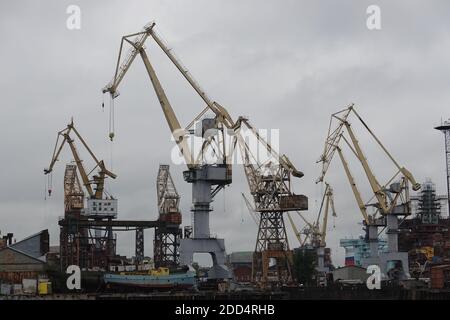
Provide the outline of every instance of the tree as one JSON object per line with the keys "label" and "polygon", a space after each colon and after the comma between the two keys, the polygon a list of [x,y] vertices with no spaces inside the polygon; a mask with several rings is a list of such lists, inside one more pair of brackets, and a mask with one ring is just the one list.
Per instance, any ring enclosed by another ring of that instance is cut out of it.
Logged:
{"label": "tree", "polygon": [[297,281],[301,284],[306,286],[310,286],[315,284],[316,269],[316,260],[317,262],[316,252],[312,250],[302,249],[298,249],[294,254],[294,271]]}

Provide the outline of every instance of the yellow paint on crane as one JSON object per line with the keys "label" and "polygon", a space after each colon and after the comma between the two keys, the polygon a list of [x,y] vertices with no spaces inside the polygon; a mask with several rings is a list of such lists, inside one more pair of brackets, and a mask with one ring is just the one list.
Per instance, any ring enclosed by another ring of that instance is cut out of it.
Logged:
{"label": "yellow paint on crane", "polygon": [[46,295],[51,294],[51,282],[45,281],[40,281],[38,287],[38,291],[39,295]]}

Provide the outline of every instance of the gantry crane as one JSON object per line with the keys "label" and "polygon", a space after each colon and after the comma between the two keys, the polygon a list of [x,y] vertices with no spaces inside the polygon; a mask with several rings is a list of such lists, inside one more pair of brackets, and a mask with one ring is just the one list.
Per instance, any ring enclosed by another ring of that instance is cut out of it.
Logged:
{"label": "gantry crane", "polygon": [[[295,168],[286,155],[280,156],[276,150],[269,144],[249,122],[247,118],[239,117],[236,123],[236,142],[240,149],[247,181],[255,204],[255,211],[258,212],[259,222],[258,232],[252,267],[252,279],[263,288],[276,285],[290,284],[294,282],[292,252],[289,247],[283,215],[291,211],[306,210],[308,205],[306,196],[293,194],[291,187],[291,176],[302,178],[303,173]],[[260,145],[267,151],[268,157],[262,159],[244,138],[242,134],[242,128],[249,131]],[[274,259],[276,263],[275,267],[269,268],[270,259]],[[298,229],[295,233],[300,242]]]}
{"label": "gantry crane", "polygon": [[[107,267],[108,262],[115,254],[115,242],[113,238],[111,228],[101,229],[92,229],[81,227],[79,222],[89,219],[101,220],[106,219],[110,220],[117,217],[117,200],[110,196],[105,196],[104,183],[106,177],[116,178],[115,174],[105,168],[104,161],[97,158],[75,127],[72,119],[65,129],[58,132],[57,139],[49,167],[44,170],[44,174],[51,174],[66,142],[69,146],[75,161],[75,165],[69,163],[66,167],[64,179],[64,194],[65,214],[64,219],[60,220],[60,245],[61,265],[62,269],[74,263],[82,268],[88,268],[96,266]],[[75,145],[75,140],[71,136],[72,131],[94,160],[96,166],[88,173],[85,168]],[[84,198],[85,194],[82,189],[83,186],[87,193],[87,208],[84,204]],[[77,168],[81,178],[81,185],[77,172]],[[91,173],[98,168],[98,174]],[[94,237],[90,232],[95,232]]]}
{"label": "gantry crane", "polygon": [[[397,266],[401,265],[406,276],[408,267],[407,255],[398,252],[398,216],[407,217],[410,213],[409,185],[411,182],[413,191],[420,189],[420,184],[416,182],[412,174],[405,167],[401,167],[357,112],[353,104],[343,110],[332,114],[323,153],[318,161],[322,163],[321,175],[316,182],[323,181],[335,153],[337,151],[360,211],[364,219],[369,241],[371,258],[367,260],[367,264],[375,263],[382,266],[382,271],[385,272],[389,261],[393,261]],[[379,182],[369,165],[349,120],[351,113],[356,117],[392,163],[396,170],[393,176],[383,185]],[[351,172],[342,150],[341,141],[350,149],[362,166],[373,194],[371,198],[365,202]],[[389,255],[378,257],[378,227],[387,227]],[[369,206],[376,210],[372,215],[368,213]]]}
{"label": "gantry crane", "polygon": [[[214,264],[207,275],[211,279],[231,278],[231,274],[225,264],[226,257],[224,240],[211,237],[209,225],[210,204],[217,193],[232,182],[231,170],[224,142],[226,130],[234,125],[227,111],[217,103],[212,101],[200,87],[187,70],[163,42],[154,30],[155,23],[146,24],[143,31],[122,37],[116,68],[113,79],[102,91],[110,94],[112,102],[118,95],[118,87],[137,55],[141,56],[169,127],[179,149],[184,158],[188,170],[183,172],[184,180],[192,184],[193,194],[193,210],[194,230],[193,237],[182,239],[180,243],[180,263],[184,265],[191,265],[194,253],[210,253]],[[184,129],[180,124],[159,80],[144,47],[144,42],[151,37],[173,63],[207,105]],[[194,135],[204,139],[202,147],[197,154],[190,147],[188,142],[190,130],[195,125]],[[207,150],[212,150],[216,155],[216,162],[206,162],[204,156]],[[122,59],[123,46],[126,42],[131,45],[127,55]],[[209,109],[215,114],[213,118],[204,116]],[[110,138],[114,137],[112,132]]]}
{"label": "gantry crane", "polygon": [[[238,122],[234,122],[226,109],[217,102],[210,99],[186,69],[162,40],[155,31],[155,23],[150,23],[145,26],[143,31],[122,37],[119,54],[113,79],[108,85],[103,88],[103,93],[109,93],[112,101],[119,95],[117,88],[137,55],[141,56],[170,129],[189,169],[183,173],[186,181],[193,184],[193,197],[194,237],[189,239],[182,239],[180,247],[180,257],[181,263],[190,264],[194,252],[206,252],[211,253],[213,260],[213,267],[209,273],[209,278],[220,278],[229,277],[224,265],[225,258],[224,239],[211,238],[209,231],[209,204],[217,193],[227,185],[231,183],[231,165],[230,161],[238,141],[241,146],[243,141],[238,133],[242,122],[254,132],[258,140],[276,159],[277,173],[268,175],[256,173],[262,167],[246,168],[246,174],[257,209],[263,216],[261,226],[276,220],[275,224],[260,228],[257,244],[259,255],[264,251],[264,259],[258,258],[259,264],[263,260],[267,262],[273,252],[279,258],[289,256],[289,249],[285,235],[277,236],[274,244],[269,234],[271,229],[284,232],[284,223],[282,219],[282,212],[305,207],[305,198],[291,194],[290,187],[290,175],[300,177],[304,174],[297,170],[286,156],[278,156],[273,148],[251,127],[246,119],[239,118]],[[206,104],[204,108],[186,127],[182,128],[158,79],[144,47],[144,42],[151,37],[173,63]],[[196,156],[189,148],[187,132],[192,133],[204,139],[201,149]],[[204,154],[209,147],[217,156],[216,164],[205,163]],[[231,132],[233,136],[231,146],[227,155],[224,135]],[[125,58],[121,60],[123,47],[125,43],[131,44],[131,48]],[[262,278],[267,279],[268,263],[263,262],[265,270],[261,271],[263,267],[258,267],[259,273],[266,274]],[[208,111],[212,111],[214,115],[212,119],[204,116]],[[292,278],[288,270],[284,280]],[[271,188],[274,193],[270,194],[267,188]],[[211,135],[211,130],[219,133]],[[265,196],[260,194],[260,191],[265,192]],[[190,129],[196,124],[195,130]],[[112,132],[110,139],[114,136]]]}
{"label": "gantry crane", "polygon": [[[314,250],[317,257],[317,264],[316,269],[318,272],[318,285],[326,285],[326,276],[329,272],[329,268],[325,264],[325,256],[326,240],[329,211],[331,210],[333,218],[337,216],[335,211],[332,188],[326,182],[326,187],[322,202],[317,218],[317,220],[312,223],[307,220],[298,210],[294,210],[306,225],[300,232],[289,211],[286,212],[290,225],[299,244],[301,250]],[[251,206],[248,199],[242,194],[251,215],[257,225],[259,226],[259,222],[255,217],[256,213],[255,209]],[[262,223],[263,226],[269,223]],[[322,214],[323,212],[323,218],[320,220]],[[302,240],[302,234],[304,235]]]}

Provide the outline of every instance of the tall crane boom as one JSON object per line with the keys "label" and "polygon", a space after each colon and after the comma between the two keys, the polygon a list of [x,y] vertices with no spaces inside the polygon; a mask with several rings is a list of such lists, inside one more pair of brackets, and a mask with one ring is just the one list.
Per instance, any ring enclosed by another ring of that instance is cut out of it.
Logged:
{"label": "tall crane boom", "polygon": [[[183,76],[194,89],[207,105],[206,109],[202,113],[209,109],[219,116],[224,118],[229,128],[233,126],[233,121],[226,111],[224,112],[223,107],[211,100],[195,79],[171,51],[158,34],[154,31],[155,23],[151,22],[145,26],[141,32],[131,34],[122,37],[115,73],[113,78],[110,83],[103,88],[103,93],[109,92],[114,98],[118,96],[117,88],[137,55],[145,51],[144,44],[148,37],[151,36],[158,45],[180,72]],[[120,63],[124,41],[131,44],[132,48],[130,48],[122,63]],[[135,37],[134,40],[130,40],[131,37]]]}
{"label": "tall crane boom", "polygon": [[[226,109],[218,103],[209,98],[209,97],[179,60],[162,40],[160,36],[155,32],[155,23],[151,22],[145,26],[143,31],[123,36],[120,45],[119,54],[113,79],[101,90],[105,93],[109,92],[113,98],[118,96],[117,90],[120,83],[133,62],[136,56],[140,54],[145,65],[159,100],[170,129],[180,150],[184,157],[187,164],[191,168],[198,164],[194,157],[191,153],[185,140],[185,130],[189,129],[207,110],[211,110],[215,114],[217,121],[223,124],[226,128],[236,130],[241,123],[234,122]],[[182,128],[177,118],[149,60],[144,47],[144,43],[148,37],[151,37],[168,57],[188,82],[207,105],[194,120],[189,123],[185,129]],[[269,152],[273,153],[280,163],[296,177],[302,177],[303,173],[297,170],[295,167],[285,155],[279,156],[273,149],[245,119],[241,119],[249,129],[253,131],[259,141]],[[130,43],[131,47],[128,52],[122,63],[120,63],[124,42]],[[133,41],[129,39],[135,37]]]}
{"label": "tall crane boom", "polygon": [[345,172],[348,179],[357,203],[361,213],[366,223],[369,223],[369,217],[367,211],[366,205],[363,200],[360,192],[356,185],[356,183],[345,158],[340,147],[336,147],[339,156],[343,165],[344,169]]}
{"label": "tall crane boom", "polygon": [[[189,169],[198,165],[196,158],[192,153],[186,141],[186,130],[190,128],[207,110],[213,111],[216,116],[218,122],[224,123],[227,128],[231,128],[235,125],[226,109],[211,100],[182,64],[168,48],[154,30],[155,23],[151,22],[145,26],[143,31],[123,36],[120,45],[119,54],[113,79],[102,89],[103,94],[109,92],[114,100],[118,95],[118,87],[137,55],[140,54],[162,108],[165,117],[172,134],[184,158]],[[153,39],[174,64],[184,77],[204,101],[207,105],[205,109],[185,128],[181,126],[163,89],[154,69],[151,64],[144,46],[145,42],[149,36]],[[124,42],[128,43],[132,46],[120,64]],[[136,38],[130,41],[131,36]]]}
{"label": "tall crane boom", "polygon": [[[298,210],[305,210],[307,206],[307,198],[302,195],[295,195],[291,190],[291,176],[302,178],[303,173],[297,170],[286,155],[279,155],[270,144],[266,142],[245,118],[240,118],[235,123],[226,109],[218,103],[210,99],[186,69],[162,40],[155,31],[155,24],[151,23],[146,26],[143,31],[122,37],[119,56],[113,80],[102,89],[104,93],[110,92],[112,99],[118,96],[117,89],[124,76],[137,55],[141,56],[164,114],[166,121],[177,144],[188,166],[188,170],[183,172],[184,179],[193,185],[194,239],[184,239],[180,247],[180,260],[186,260],[194,252],[201,252],[207,248],[207,244],[216,248],[224,247],[218,241],[209,237],[209,204],[218,191],[231,183],[231,165],[229,161],[237,143],[244,150],[250,151],[239,133],[242,124],[252,131],[258,142],[273,156],[273,162],[269,163],[246,164],[245,169],[251,192],[255,202],[256,211],[266,216],[261,219],[260,230],[264,229],[270,235],[260,236],[258,250],[264,250],[270,255],[275,253],[277,259],[292,260],[292,256],[288,245],[282,216],[283,212]],[[152,38],[172,62],[205,103],[206,107],[183,129],[168,99],[145,50],[144,43],[147,38]],[[204,118],[194,132],[195,136],[200,136],[204,138],[201,150],[196,156],[189,147],[186,133],[207,111],[211,111],[215,114],[213,119]],[[215,255],[213,266],[214,274],[222,273],[219,266],[223,258],[223,252],[215,251],[207,251]],[[205,150],[210,147],[218,157],[217,163],[213,164],[204,160]],[[225,136],[230,130],[235,133],[230,151],[226,153]],[[124,60],[120,63],[124,42],[129,43],[132,47]],[[207,136],[210,129],[222,133],[222,137]],[[290,270],[279,276],[292,279]],[[268,255],[261,258],[266,264]],[[184,247],[187,252],[184,256],[181,252]],[[214,149],[213,143],[218,145],[218,149]],[[262,276],[267,280],[267,272]],[[133,41],[128,38],[137,37]]]}
{"label": "tall crane boom", "polygon": [[[109,92],[113,98],[117,97],[119,94],[117,90],[118,87],[123,78],[134,60],[139,53],[155,24],[154,22],[151,22],[145,26],[144,25],[143,31],[136,33],[128,35],[122,37],[116,67],[115,73],[113,78],[102,90],[103,93]],[[128,51],[125,57],[121,64],[122,51],[124,42],[130,43],[132,47]],[[130,39],[131,37],[136,37],[132,42]]]}
{"label": "tall crane boom", "polygon": [[[194,165],[194,161],[185,137],[185,132],[182,128],[164,91],[160,83],[155,71],[152,66],[145,51],[144,44],[149,35],[152,34],[155,23],[153,22],[145,26],[143,31],[122,37],[115,73],[113,78],[108,85],[103,88],[103,93],[109,92],[113,99],[118,96],[117,90],[126,73],[129,69],[136,56],[140,54],[157,96],[159,100],[165,117],[170,129],[181,152],[185,159],[188,168],[190,168]],[[120,62],[122,54],[124,41],[128,43],[132,46],[129,50],[125,58],[121,64]],[[136,38],[132,41],[128,39],[132,37]]]}
{"label": "tall crane boom", "polygon": [[185,132],[182,128],[165,93],[153,68],[144,49],[142,47],[139,51],[143,60],[156,94],[159,100],[165,117],[174,138],[179,148],[185,159],[188,168],[192,168],[194,165],[194,159],[189,147],[185,138]]}
{"label": "tall crane boom", "polygon": [[[155,23],[145,26],[144,31],[123,37],[121,43],[119,56],[113,80],[103,89],[104,93],[109,92],[113,100],[117,95],[118,86],[137,55],[141,56],[169,128],[184,159],[188,168],[183,174],[184,180],[192,184],[192,192],[193,237],[182,239],[180,243],[180,263],[187,265],[192,263],[193,256],[195,252],[212,254],[213,265],[208,277],[216,279],[229,278],[230,274],[225,264],[226,259],[223,239],[211,237],[209,226],[209,215],[212,210],[210,204],[217,193],[232,181],[231,166],[228,162],[228,157],[225,152],[225,130],[227,126],[233,126],[231,119],[225,109],[211,101],[173,54],[155,33],[154,29]],[[186,128],[182,128],[168,99],[145,50],[144,43],[150,36],[165,53],[204,101],[207,105]],[[188,144],[188,132],[203,139],[202,149],[195,155]],[[131,44],[132,48],[121,65],[120,61],[124,42]],[[217,158],[215,163],[205,158],[207,148],[211,148]],[[213,110],[215,118],[207,117],[201,118],[208,110]],[[138,37],[134,42],[128,39],[133,36]],[[196,124],[195,130],[189,130],[194,123]],[[210,135],[211,129],[215,135]]]}
{"label": "tall crane boom", "polygon": [[156,181],[157,197],[157,202],[159,214],[158,221],[162,224],[155,229],[153,250],[154,254],[154,262],[156,267],[178,267],[179,263],[179,247],[182,236],[182,231],[180,227],[182,220],[182,216],[179,207],[180,198],[169,170],[169,165],[160,164]]}
{"label": "tall crane boom", "polygon": [[[68,143],[73,156],[79,172],[80,172],[81,178],[90,198],[95,199],[101,199],[104,191],[104,179],[108,176],[115,179],[117,176],[106,168],[103,160],[99,160],[76,129],[72,120],[67,126],[66,128],[58,132],[55,146],[50,164],[48,168],[44,169],[44,174],[48,174],[52,172],[54,167],[65,144]],[[73,131],[93,159],[96,165],[93,170],[98,167],[99,168],[98,175],[93,175],[92,180],[84,167],[83,161],[80,157],[74,142],[74,140],[70,135]],[[91,188],[93,183],[95,185],[95,189]]]}

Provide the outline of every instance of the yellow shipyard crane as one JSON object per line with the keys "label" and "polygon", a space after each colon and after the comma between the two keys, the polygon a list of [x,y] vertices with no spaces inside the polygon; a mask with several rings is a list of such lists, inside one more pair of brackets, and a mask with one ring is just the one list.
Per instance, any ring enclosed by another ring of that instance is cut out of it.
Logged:
{"label": "yellow shipyard crane", "polygon": [[[116,175],[106,168],[104,161],[98,159],[74,125],[73,120],[64,129],[59,131],[50,163],[48,168],[44,169],[44,174],[51,174],[65,145],[69,145],[75,164],[67,164],[64,176],[64,197],[65,213],[64,218],[59,221],[60,229],[60,260],[62,270],[69,265],[75,264],[83,268],[97,266],[106,267],[115,254],[115,240],[113,236],[111,227],[101,228],[91,228],[79,226],[79,222],[91,219],[98,221],[105,219],[110,221],[117,216],[117,200],[105,193],[105,179],[109,177],[115,179]],[[94,161],[94,167],[88,173],[75,145],[75,139],[78,139]],[[85,194],[82,189],[82,185],[87,192],[86,207],[85,206]],[[81,175],[81,184],[77,172]],[[92,230],[96,235],[91,235]]]}
{"label": "yellow shipyard crane", "polygon": [[[234,122],[226,109],[217,102],[210,99],[205,92],[162,40],[155,30],[155,22],[150,22],[142,31],[124,36],[122,38],[113,79],[101,91],[110,94],[112,103],[119,94],[118,87],[136,57],[140,54],[171,132],[188,168],[183,174],[186,181],[193,184],[193,195],[194,237],[190,239],[183,239],[180,248],[180,262],[191,263],[193,252],[205,252],[197,250],[205,250],[213,256],[212,279],[226,274],[219,269],[224,269],[224,249],[223,239],[211,238],[209,232],[209,204],[217,193],[231,182],[231,160],[236,144],[245,148],[245,143],[239,133],[242,124],[252,131],[258,142],[274,156],[275,162],[271,164],[265,163],[258,163],[245,166],[246,175],[255,204],[256,211],[262,215],[257,243],[255,281],[267,283],[268,258],[290,259],[290,250],[284,235],[284,223],[282,219],[282,212],[307,209],[307,197],[291,193],[290,178],[303,176],[285,155],[280,156],[243,117]],[[184,128],[180,124],[151,63],[144,46],[147,39],[152,39],[171,61],[201,98],[207,106]],[[188,141],[189,137],[188,132],[204,139],[201,150],[196,154],[190,149]],[[280,266],[280,271],[284,276],[276,276],[276,282],[292,282],[290,270]],[[209,147],[217,157],[217,164],[204,163],[204,154]],[[225,145],[225,136],[228,132],[233,135],[228,154]],[[271,229],[280,231],[283,236],[270,240]],[[214,119],[209,119],[204,116],[210,110],[214,115]],[[127,54],[123,54],[124,44],[131,46]],[[221,133],[221,135],[207,135],[211,129]],[[261,169],[271,167],[272,173],[262,173]],[[270,216],[276,216],[276,224],[272,225]],[[114,138],[114,132],[110,132],[110,139]],[[209,192],[211,185],[216,187]],[[195,130],[190,129],[195,125]]]}
{"label": "yellow shipyard crane", "polygon": [[[318,162],[322,163],[321,175],[316,182],[321,182],[326,175],[334,155],[337,151],[353,193],[359,209],[364,219],[370,248],[370,257],[363,265],[375,264],[382,265],[382,272],[387,273],[387,266],[391,262],[402,266],[405,276],[407,276],[408,264],[407,255],[398,251],[398,216],[406,217],[411,213],[409,192],[410,184],[413,190],[419,190],[421,186],[414,178],[411,172],[397,162],[392,155],[357,112],[352,104],[346,108],[331,115],[327,136],[324,146],[324,150]],[[390,161],[395,171],[385,183],[380,183],[370,166],[361,145],[349,120],[351,115],[357,119]],[[364,200],[344,155],[343,146],[347,147],[361,165],[373,195],[368,200]],[[387,231],[389,254],[382,256],[378,256],[378,227],[386,227]],[[368,214],[368,208],[373,208],[375,212]]]}
{"label": "yellow shipyard crane", "polygon": [[[72,119],[66,128],[58,132],[57,140],[55,146],[49,166],[44,170],[44,174],[48,174],[52,172],[55,165],[66,142],[69,146],[73,156],[84,186],[90,199],[102,199],[104,191],[104,181],[107,176],[115,179],[117,176],[106,168],[104,161],[97,158],[91,149],[75,127]],[[88,173],[84,167],[83,161],[80,157],[75,145],[75,141],[71,136],[72,131],[91,156],[95,163],[95,167]],[[89,175],[98,167],[98,174],[91,177]]]}
{"label": "yellow shipyard crane", "polygon": [[[137,56],[141,57],[171,133],[185,161],[187,168],[183,173],[185,181],[192,184],[193,222],[193,237],[181,239],[180,244],[180,264],[185,265],[192,265],[194,253],[209,253],[213,261],[213,265],[208,274],[209,279],[222,279],[232,277],[225,263],[226,256],[224,240],[212,237],[210,233],[209,216],[212,210],[210,204],[217,193],[232,182],[232,173],[225,145],[226,130],[234,125],[226,110],[218,104],[210,99],[186,69],[162,40],[155,30],[155,23],[151,22],[145,26],[142,31],[124,36],[122,38],[113,79],[104,87],[102,91],[110,94],[113,108],[113,101],[119,94],[117,90],[126,73]],[[144,45],[147,39],[152,39],[156,44],[167,56],[202,99],[206,105],[203,109],[186,127],[182,127],[167,96],[152,64]],[[201,150],[196,154],[189,144],[189,132],[203,139]],[[206,150],[212,151],[216,156],[215,161],[205,161]],[[123,54],[124,44],[131,45],[127,54]],[[209,109],[215,114],[213,118],[205,116]],[[114,138],[114,132],[110,132],[110,139]],[[194,130],[190,129],[195,125]]]}

